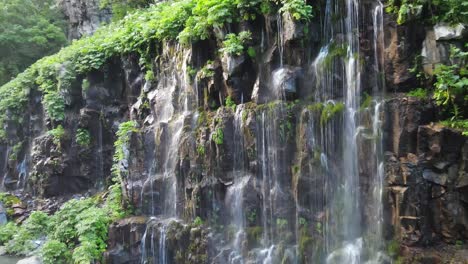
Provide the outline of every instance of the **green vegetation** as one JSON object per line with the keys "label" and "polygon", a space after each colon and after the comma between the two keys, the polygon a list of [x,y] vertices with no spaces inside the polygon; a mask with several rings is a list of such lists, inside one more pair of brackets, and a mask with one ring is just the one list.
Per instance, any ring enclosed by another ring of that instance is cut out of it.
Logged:
{"label": "green vegetation", "polygon": [[428,98],[428,94],[427,90],[426,90],[422,88],[417,88],[407,93],[407,95],[411,97],[415,97],[419,99],[426,99]]}
{"label": "green vegetation", "polygon": [[139,8],[148,7],[151,2],[154,2],[151,0],[101,0],[100,3],[100,7],[101,9],[105,8],[109,8],[112,10],[113,20],[117,20],[121,19],[128,13],[134,10]]}
{"label": "green vegetation", "polygon": [[209,78],[213,77],[215,73],[214,70],[213,61],[209,60],[206,63],[200,70],[197,77],[199,78],[197,79],[202,79]]}
{"label": "green vegetation", "polygon": [[[152,52],[154,45],[163,41],[177,40],[183,43],[188,43],[209,38],[213,35],[213,29],[221,27],[226,24],[248,19],[252,19],[261,12],[274,9],[291,13],[296,19],[305,20],[311,16],[311,7],[300,0],[269,1],[231,0],[176,0],[154,4],[145,9],[139,10],[129,14],[119,21],[103,27],[93,35],[76,41],[53,56],[46,57],[38,61],[14,79],[0,88],[0,140],[6,141],[6,135],[3,128],[8,116],[8,121],[20,122],[27,104],[29,91],[38,89],[44,94],[43,101],[48,116],[54,121],[60,121],[64,119],[65,107],[65,101],[62,94],[72,87],[77,78],[92,70],[100,69],[111,57],[132,53],[140,55],[140,64],[144,71],[151,70],[151,58],[158,55]],[[136,6],[146,6],[146,1],[132,1],[115,0],[102,2],[103,6],[113,6],[125,3]],[[226,51],[233,52],[238,52],[238,45],[232,46],[228,40]],[[251,50],[248,54],[254,55]],[[148,73],[146,78],[151,79]]]}
{"label": "green vegetation", "polygon": [[335,102],[337,103],[328,103],[324,105],[322,110],[320,120],[320,124],[323,125],[327,123],[334,116],[344,111],[345,107],[344,103],[340,102]]}
{"label": "green vegetation", "polygon": [[132,133],[138,132],[138,124],[134,121],[128,121],[120,124],[119,129],[117,133],[117,140],[114,142],[115,152],[113,159],[114,163],[112,170],[113,175],[120,179],[121,175],[121,170],[120,165],[121,161],[126,158],[125,152],[125,148],[128,144],[130,140]]}
{"label": "green vegetation", "polygon": [[328,51],[327,55],[324,59],[323,63],[324,63],[325,68],[329,69],[333,66],[333,62],[338,58],[345,58],[347,55],[347,51],[348,47],[345,45],[341,44],[337,44],[333,42],[328,47]]}
{"label": "green vegetation", "polygon": [[212,138],[216,145],[222,145],[224,141],[224,134],[222,129],[221,128],[217,128],[212,134]]}
{"label": "green vegetation", "polygon": [[80,128],[77,130],[76,137],[76,143],[81,146],[84,147],[89,147],[91,143],[91,136],[88,130],[86,129]]}
{"label": "green vegetation", "polygon": [[288,224],[288,221],[285,219],[280,218],[276,219],[276,225],[279,230],[285,230]]}
{"label": "green vegetation", "polygon": [[463,135],[466,136],[468,136],[468,119],[463,119],[461,120],[446,120],[441,122],[442,125],[453,128],[459,130],[461,130]]}
{"label": "green vegetation", "polygon": [[236,110],[236,106],[237,106],[233,99],[229,96],[226,98],[226,102],[225,103],[226,107],[232,109],[234,111]]}
{"label": "green vegetation", "polygon": [[243,54],[245,49],[244,45],[249,41],[252,39],[252,35],[250,31],[243,31],[238,34],[237,35],[232,33],[226,35],[226,39],[223,43],[223,48],[219,51],[226,53],[226,54],[235,55],[239,56]]}
{"label": "green vegetation", "polygon": [[73,199],[64,204],[54,215],[50,216],[42,212],[38,211],[33,212],[25,222],[20,227],[11,222],[5,225],[0,227],[0,245],[5,245],[7,253],[12,254],[27,255],[37,248],[33,241],[45,237],[48,239],[44,245],[40,250],[40,254],[45,264],[68,263],[92,263],[96,260],[100,260],[106,248],[108,225],[113,221],[124,217],[128,213],[123,209],[122,202],[122,195],[120,187],[120,183],[110,186],[106,200],[103,202],[100,196],[79,200]]}
{"label": "green vegetation", "polygon": [[49,216],[42,212],[37,211],[32,213],[26,221],[18,228],[17,232],[13,235],[12,239],[8,241],[5,245],[6,252],[10,254],[16,254],[25,255],[33,251],[36,247],[32,240],[45,236],[46,236],[50,229],[51,225]]}
{"label": "green vegetation", "polygon": [[7,216],[12,218],[14,211],[12,207],[12,206],[16,204],[21,204],[21,200],[17,197],[11,194],[7,193],[0,193],[0,201],[3,205],[6,210]]}
{"label": "green vegetation", "polygon": [[48,130],[48,134],[52,136],[53,137],[53,141],[55,145],[59,146],[61,145],[61,141],[64,139],[65,135],[65,131],[62,125],[58,125],[57,127],[49,131]]}
{"label": "green vegetation", "polygon": [[0,32],[0,52],[2,55],[0,58],[0,85],[2,85],[24,70],[38,59],[44,56],[57,52],[61,46],[66,45],[66,37],[64,33],[65,24],[62,16],[56,5],[55,0],[1,0],[0,24],[2,25]]}
{"label": "green vegetation", "polygon": [[297,20],[310,21],[310,20],[313,16],[313,10],[312,6],[306,4],[306,1],[302,0],[283,0],[281,1],[283,5],[280,9],[280,12],[290,14],[293,18]]}
{"label": "green vegetation", "polygon": [[204,156],[206,152],[205,147],[204,145],[198,145],[197,148],[197,152],[199,156]]}
{"label": "green vegetation", "polygon": [[438,64],[434,72],[436,78],[434,94],[434,98],[437,104],[445,110],[446,114],[450,113],[452,117],[451,119],[454,120],[460,119],[464,117],[466,118],[468,114],[468,67],[467,69],[468,52],[464,52],[461,50],[452,46],[450,54],[451,65]]}
{"label": "green vegetation", "polygon": [[49,263],[66,264],[71,262],[71,257],[69,249],[68,250],[67,245],[59,241],[55,240],[48,240],[44,245],[42,248],[41,252],[41,256],[43,260],[44,263]]}
{"label": "green vegetation", "polygon": [[201,226],[203,225],[203,221],[198,215],[193,221],[193,225],[199,227],[197,226]]}
{"label": "green vegetation", "polygon": [[11,152],[9,156],[9,159],[12,160],[17,160],[19,154],[22,149],[23,145],[23,142],[19,142],[17,143],[12,147]]}
{"label": "green vegetation", "polygon": [[463,0],[389,0],[387,4],[386,12],[397,15],[397,23],[401,25],[407,22],[410,17],[419,15],[420,17],[429,18],[429,23],[444,22],[453,24],[456,23],[468,23],[468,3]]}
{"label": "green vegetation", "polygon": [[12,239],[14,235],[18,232],[18,227],[15,223],[11,222],[6,223],[8,224],[2,225],[0,227],[0,244],[3,245]]}

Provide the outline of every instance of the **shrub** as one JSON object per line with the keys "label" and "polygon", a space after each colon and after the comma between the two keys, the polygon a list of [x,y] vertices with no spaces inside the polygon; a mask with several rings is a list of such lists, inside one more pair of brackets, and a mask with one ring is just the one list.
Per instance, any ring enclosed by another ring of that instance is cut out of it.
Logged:
{"label": "shrub", "polygon": [[283,5],[280,9],[280,12],[290,14],[295,20],[304,21],[308,22],[313,16],[313,10],[312,6],[308,5],[307,4],[305,0],[283,0],[281,1]]}
{"label": "shrub", "polygon": [[468,102],[468,70],[466,67],[466,62],[468,58],[468,52],[464,52],[459,49],[452,46],[451,49],[450,56],[452,64],[448,65],[441,64],[437,65],[434,73],[436,78],[434,94],[434,98],[437,104],[443,108],[446,112],[450,112],[453,120],[461,118],[467,114]]}
{"label": "shrub", "polygon": [[225,105],[227,105],[225,106],[233,110],[234,112],[236,108],[236,105],[233,99],[229,96],[226,99]]}
{"label": "shrub", "polygon": [[44,264],[66,264],[70,263],[71,255],[69,250],[67,247],[67,245],[59,241],[55,240],[48,240],[43,246],[40,253],[41,256]]}
{"label": "shrub", "polygon": [[19,229],[17,225],[12,222],[8,222],[7,224],[3,225],[0,226],[0,245],[3,245],[12,239],[14,235],[18,232]]}
{"label": "shrub", "polygon": [[194,219],[193,224],[195,226],[202,226],[203,224],[203,220],[198,216]]}
{"label": "shrub", "polygon": [[225,39],[226,39],[223,43],[223,48],[219,51],[226,53],[226,54],[235,55],[239,56],[242,55],[245,49],[244,45],[253,38],[250,31],[243,31],[238,34],[238,35],[231,33],[232,34],[227,34]]}
{"label": "shrub", "polygon": [[64,139],[65,135],[65,131],[61,124],[56,127],[56,128],[49,131],[48,130],[48,134],[52,136],[53,137],[53,141],[55,145],[60,146],[61,141]]}
{"label": "shrub", "polygon": [[76,143],[81,146],[84,147],[89,147],[91,143],[91,136],[88,130],[80,128],[77,130],[76,137]]}
{"label": "shrub", "polygon": [[220,128],[218,128],[217,128],[214,133],[213,131],[212,138],[216,145],[222,145],[224,141],[224,134],[222,129]]}
{"label": "shrub", "polygon": [[44,213],[39,211],[34,211],[24,223],[20,228],[19,226],[17,233],[13,235],[12,239],[6,244],[6,252],[10,254],[14,254],[25,255],[33,251],[36,247],[32,241],[46,235],[50,229],[50,219],[48,215]]}
{"label": "shrub", "polygon": [[411,97],[415,97],[419,99],[424,99],[428,98],[428,95],[427,90],[421,88],[417,88],[407,93],[407,95]]}

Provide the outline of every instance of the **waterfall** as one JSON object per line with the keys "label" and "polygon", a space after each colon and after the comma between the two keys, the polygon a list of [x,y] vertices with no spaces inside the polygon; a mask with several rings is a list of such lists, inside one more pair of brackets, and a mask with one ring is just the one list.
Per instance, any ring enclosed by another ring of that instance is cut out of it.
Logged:
{"label": "waterfall", "polygon": [[[178,167],[180,162],[179,151],[181,141],[184,134],[184,127],[188,124],[192,125],[191,116],[193,98],[197,101],[196,93],[189,85],[189,77],[186,64],[190,57],[190,50],[186,50],[178,45],[174,51],[167,42],[164,48],[164,56],[172,63],[160,73],[157,87],[147,95],[153,103],[152,112],[154,116],[153,124],[151,128],[155,136],[155,148],[146,158],[149,162],[146,172],[147,176],[143,184],[140,196],[142,207],[148,206],[145,210],[151,217],[147,224],[147,228],[143,239],[147,239],[151,233],[150,252],[147,251],[148,243],[142,241],[142,263],[152,263],[165,264],[169,262],[166,245],[167,233],[167,225],[179,217],[180,208],[178,191],[180,187],[177,179]],[[159,237],[158,242],[153,239],[155,235]],[[154,256],[157,245],[157,260]],[[179,57],[172,54],[183,54]],[[178,72],[185,73],[179,76]]]}
{"label": "waterfall", "polygon": [[[98,123],[97,140],[97,146],[95,152],[95,161],[97,165],[96,174],[97,183],[97,187],[98,191],[103,189],[105,185],[104,170],[103,148],[103,135],[102,122],[101,117]],[[100,113],[102,114],[102,109]]]}
{"label": "waterfall", "polygon": [[229,186],[226,195],[226,203],[231,215],[231,224],[235,229],[235,233],[234,238],[231,244],[233,250],[229,257],[229,263],[233,263],[240,264],[244,263],[242,245],[245,238],[245,216],[243,198],[244,200],[244,191],[251,178],[245,170],[244,161],[244,155],[243,118],[244,109],[242,105],[237,107],[234,117],[234,142],[236,143],[234,147],[233,168],[233,184]]}

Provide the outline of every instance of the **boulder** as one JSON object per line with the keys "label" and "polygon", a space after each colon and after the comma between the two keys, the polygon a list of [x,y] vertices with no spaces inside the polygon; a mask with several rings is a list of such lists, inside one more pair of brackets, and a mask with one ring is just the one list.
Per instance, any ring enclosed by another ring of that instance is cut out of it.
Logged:
{"label": "boulder", "polygon": [[439,23],[434,26],[434,31],[436,40],[448,40],[459,39],[463,38],[466,29],[465,25],[461,24],[453,25],[453,26],[446,23]]}

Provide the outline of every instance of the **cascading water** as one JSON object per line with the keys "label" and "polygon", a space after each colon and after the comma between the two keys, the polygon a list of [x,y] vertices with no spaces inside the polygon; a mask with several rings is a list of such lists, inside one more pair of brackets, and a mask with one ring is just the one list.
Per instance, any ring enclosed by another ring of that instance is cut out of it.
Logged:
{"label": "cascading water", "polygon": [[[158,86],[148,94],[150,99],[154,104],[153,110],[154,120],[152,129],[156,138],[155,151],[146,157],[150,159],[147,174],[140,196],[141,204],[152,217],[147,224],[147,228],[143,240],[149,241],[151,251],[147,249],[149,243],[142,241],[142,263],[153,263],[164,264],[168,263],[166,244],[167,226],[178,217],[178,192],[177,170],[179,159],[179,153],[180,141],[184,133],[184,127],[188,121],[191,125],[191,101],[189,97],[195,94],[188,85],[187,73],[181,79],[177,73],[185,70],[179,66],[186,65],[190,53],[178,47],[173,51],[167,43],[164,49],[168,54],[165,55],[172,61],[171,66],[167,68],[160,74]],[[170,51],[184,55],[182,59],[175,57],[171,58]],[[159,240],[155,242],[154,237],[157,231]],[[155,258],[155,243],[159,247]],[[182,60],[182,65],[178,62]]]}
{"label": "cascading water", "polygon": [[[288,126],[287,94],[298,85],[290,80],[295,67],[283,64],[284,43],[282,30],[284,17],[277,15],[279,64],[266,79],[267,86],[270,105],[258,110],[255,115],[256,169],[257,175],[250,175],[245,163],[247,153],[244,144],[244,122],[245,104],[238,105],[233,120],[234,136],[232,182],[227,183],[224,201],[229,216],[226,223],[233,231],[223,245],[229,253],[225,261],[232,264],[246,263],[247,259],[266,264],[277,263],[279,255],[285,263],[381,263],[382,237],[382,214],[383,168],[380,115],[382,108],[383,82],[380,77],[374,78],[370,92],[373,101],[363,108],[363,90],[368,91],[360,79],[365,74],[381,76],[383,61],[382,51],[383,37],[383,5],[377,1],[370,13],[360,14],[360,2],[356,0],[327,0],[322,35],[326,41],[310,65],[311,73],[314,81],[309,92],[314,95],[316,107],[304,108],[298,121],[299,127],[296,132],[300,132],[303,153],[297,157],[299,165],[291,170],[289,165],[293,158],[289,154]],[[147,213],[153,216],[149,222],[142,242],[143,263],[167,263],[169,259],[166,246],[168,219],[178,218],[178,184],[176,173],[179,158],[179,145],[191,113],[188,95],[197,92],[190,91],[185,65],[181,67],[173,60],[170,67],[166,67],[159,77],[158,87],[149,93],[150,102],[154,102],[153,112],[154,118],[152,129],[156,137],[155,154],[147,156],[154,162],[147,169],[148,174],[141,194],[142,206],[149,202]],[[246,220],[247,209],[244,201],[251,184],[258,188],[259,204],[258,209],[261,238],[257,248],[245,248],[251,222]],[[362,64],[362,54],[360,44],[360,20],[372,16],[373,29],[372,61],[374,72],[368,72]],[[359,158],[364,155],[367,160],[366,169],[371,180],[368,202],[361,197],[363,186],[360,178],[363,167]],[[313,259],[304,259],[305,243],[311,248]],[[212,208],[217,208],[215,194],[210,192]],[[322,113],[326,111],[337,111],[337,115],[332,118]],[[261,46],[268,46],[265,40],[263,28]],[[365,220],[373,224],[367,227],[362,225]],[[300,177],[305,178],[305,182],[296,182]],[[185,73],[181,79],[177,71]],[[314,240],[309,237],[310,233],[314,233]],[[223,101],[219,92],[219,102]],[[363,155],[363,149],[369,151]]]}
{"label": "cascading water", "polygon": [[233,264],[240,264],[244,263],[242,245],[245,238],[245,217],[243,201],[245,188],[250,179],[250,177],[245,170],[244,161],[244,141],[242,129],[243,129],[243,106],[237,107],[233,122],[234,122],[234,142],[236,142],[234,147],[233,168],[233,178],[234,176],[233,184],[229,186],[226,195],[226,203],[231,215],[231,226],[235,228],[235,234],[232,240],[231,245],[233,251],[230,253],[228,261]]}

